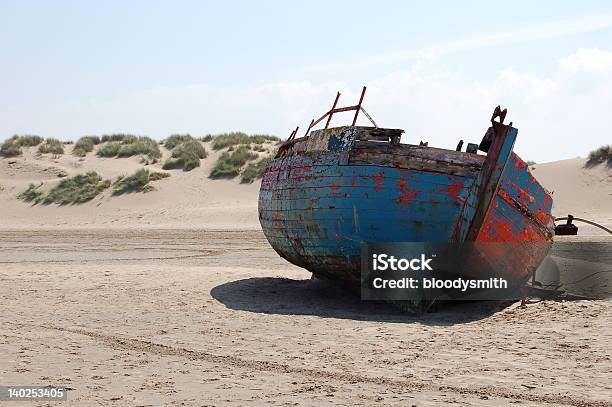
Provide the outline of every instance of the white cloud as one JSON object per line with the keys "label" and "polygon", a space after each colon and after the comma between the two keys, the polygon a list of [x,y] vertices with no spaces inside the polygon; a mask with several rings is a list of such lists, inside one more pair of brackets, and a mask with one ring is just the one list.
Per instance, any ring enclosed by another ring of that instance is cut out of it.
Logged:
{"label": "white cloud", "polygon": [[518,26],[511,30],[483,34],[475,36],[461,38],[445,43],[427,48],[430,53],[441,54],[493,46],[521,43],[563,37],[575,34],[603,29],[612,26],[612,15],[601,15],[599,16],[589,16],[575,19],[554,21],[525,26]]}
{"label": "white cloud", "polygon": [[[485,132],[493,109],[498,103],[509,109],[508,121],[512,121],[520,131],[516,149],[524,158],[541,162],[586,155],[591,150],[610,141],[612,122],[612,76],[591,74],[579,75],[565,75],[569,63],[546,75],[538,75],[508,67],[489,80],[473,79],[441,65],[440,61],[418,61],[409,68],[392,72],[369,81],[365,106],[380,126],[406,129],[404,142],[415,143],[425,139],[432,146],[454,148],[459,139],[477,143]],[[253,133],[269,132],[285,137],[298,125],[302,134],[312,118],[316,118],[330,107],[337,90],[342,92],[341,105],[354,104],[358,98],[362,83],[327,81],[279,81],[248,86],[199,84],[187,86],[163,87],[127,94],[112,100],[77,100],[55,106],[35,107],[30,110],[0,111],[0,123],[12,123],[6,134],[12,134],[15,129],[38,130],[31,128],[31,118],[35,117],[42,134],[64,138],[121,131],[139,133],[161,138],[175,132],[190,132],[196,135],[233,130],[242,130]],[[584,50],[579,50],[561,61],[574,61],[572,66],[587,67]],[[334,118],[333,124],[350,123],[351,115],[347,113]],[[606,51],[598,50],[594,55],[611,55]],[[367,124],[363,116],[359,122]]]}
{"label": "white cloud", "polygon": [[543,40],[547,40],[600,30],[612,27],[612,14],[607,14],[544,22],[530,25],[515,26],[511,29],[480,33],[476,35],[462,37],[435,44],[431,44],[419,49],[410,49],[398,51],[386,52],[370,55],[366,59],[361,55],[355,58],[347,57],[343,58],[343,62],[322,63],[303,67],[296,70],[301,74],[313,75],[336,74],[340,72],[351,72],[357,67],[361,69],[376,67],[382,64],[390,64],[405,61],[434,61],[443,56],[449,54],[490,47],[526,43]]}
{"label": "white cloud", "polygon": [[612,72],[612,52],[603,51],[597,48],[586,48],[584,49],[580,49],[576,52],[559,60],[559,64],[562,70],[570,72],[577,72],[581,71],[593,73],[594,72]]}

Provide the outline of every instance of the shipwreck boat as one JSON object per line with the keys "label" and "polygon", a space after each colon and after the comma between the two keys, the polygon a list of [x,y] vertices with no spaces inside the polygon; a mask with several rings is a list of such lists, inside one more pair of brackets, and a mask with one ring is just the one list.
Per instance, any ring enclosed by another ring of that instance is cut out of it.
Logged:
{"label": "shipwreck boat", "polygon": [[[340,280],[355,286],[360,283],[361,243],[384,242],[478,242],[535,243],[522,246],[522,250],[508,249],[498,254],[498,275],[521,285],[536,269],[546,255],[554,234],[551,196],[531,174],[527,164],[512,151],[518,130],[504,121],[507,111],[496,107],[490,126],[479,145],[468,143],[466,151],[462,151],[463,141],[453,150],[399,143],[403,130],[380,128],[363,108],[364,87],[358,105],[337,108],[339,92],[331,109],[320,118],[311,122],[305,136],[297,138],[298,127],[280,147],[274,159],[269,162],[263,176],[259,198],[259,219],[266,238],[277,253],[286,260],[311,272],[317,277]],[[333,113],[356,111],[351,126],[328,128]],[[372,127],[356,126],[357,115],[361,112],[371,121]],[[318,130],[311,129],[326,118],[325,128]]]}

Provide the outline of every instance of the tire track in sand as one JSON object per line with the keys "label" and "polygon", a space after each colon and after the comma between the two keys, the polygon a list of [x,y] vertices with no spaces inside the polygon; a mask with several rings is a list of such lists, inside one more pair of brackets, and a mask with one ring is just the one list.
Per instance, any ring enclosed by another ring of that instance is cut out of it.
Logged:
{"label": "tire track in sand", "polygon": [[207,352],[166,345],[144,340],[111,335],[83,329],[59,327],[50,325],[37,325],[8,322],[14,325],[35,327],[86,336],[100,342],[107,347],[123,350],[144,352],[161,356],[171,356],[220,364],[231,367],[260,372],[269,372],[275,374],[280,374],[302,375],[312,379],[340,381],[352,384],[364,383],[389,387],[410,391],[446,391],[465,395],[497,397],[516,400],[545,403],[553,405],[567,405],[579,407],[612,407],[612,403],[601,400],[591,400],[579,399],[572,395],[568,395],[545,393],[530,393],[492,386],[482,386],[468,387],[444,385],[436,385],[429,382],[410,380],[401,380],[380,376],[368,376],[345,372],[333,372],[317,369],[295,366],[279,362],[264,361],[244,359],[229,355],[219,355]]}

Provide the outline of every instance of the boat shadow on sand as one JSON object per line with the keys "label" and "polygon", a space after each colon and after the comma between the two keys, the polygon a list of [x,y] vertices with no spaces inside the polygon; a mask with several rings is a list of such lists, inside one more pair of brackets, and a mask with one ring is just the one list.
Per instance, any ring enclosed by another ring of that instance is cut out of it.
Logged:
{"label": "boat shadow on sand", "polygon": [[415,322],[431,325],[453,325],[486,318],[512,304],[514,302],[478,301],[466,303],[456,303],[439,306],[436,312],[428,313],[420,316],[408,315],[392,305],[384,302],[370,301],[361,301],[359,295],[341,287],[331,281],[319,280],[298,280],[276,277],[263,277],[238,280],[222,284],[212,288],[210,295],[229,309],[268,314],[314,316],[358,320],[397,323],[408,323]]}

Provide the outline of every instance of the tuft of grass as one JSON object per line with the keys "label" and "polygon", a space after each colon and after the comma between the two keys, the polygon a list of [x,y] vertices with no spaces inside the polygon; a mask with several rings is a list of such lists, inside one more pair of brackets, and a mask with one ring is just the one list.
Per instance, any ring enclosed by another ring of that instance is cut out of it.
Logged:
{"label": "tuft of grass", "polygon": [[109,142],[103,145],[97,150],[96,155],[100,157],[113,157],[117,156],[118,153],[121,147],[121,146],[120,142]]}
{"label": "tuft of grass", "polygon": [[607,167],[612,167],[612,145],[607,145],[599,148],[590,152],[586,163],[585,164],[585,168],[591,168],[603,163],[605,162]]}
{"label": "tuft of grass", "polygon": [[31,147],[36,146],[43,142],[43,138],[37,135],[20,135],[18,136],[16,135],[12,137],[16,140],[20,147]]}
{"label": "tuft of grass", "polygon": [[268,155],[270,156],[263,157],[258,161],[253,163],[249,163],[241,175],[241,183],[252,183],[256,179],[262,178],[264,172],[269,161],[275,157],[272,155]]}
{"label": "tuft of grass", "polygon": [[237,145],[252,144],[250,143],[258,144],[262,144],[268,141],[273,141],[277,142],[281,140],[278,137],[269,135],[254,135],[250,136],[242,132],[232,132],[230,133],[226,133],[215,136],[210,136],[209,140],[213,140],[213,150],[219,150],[228,147]]}
{"label": "tuft of grass", "polygon": [[205,142],[209,142],[213,140],[214,136],[210,134],[205,135],[207,136],[201,137],[199,139],[200,141]]}
{"label": "tuft of grass", "polygon": [[13,136],[13,137],[8,139],[4,141],[0,147],[0,155],[7,157],[11,157],[18,156],[22,154],[22,150],[17,140],[17,136]]}
{"label": "tuft of grass", "polygon": [[224,152],[215,164],[210,174],[210,178],[233,178],[239,175],[241,169],[247,162],[257,158],[257,154],[250,151],[244,146],[240,146],[232,152]]}
{"label": "tuft of grass", "polygon": [[[140,137],[129,135],[114,135],[116,139],[119,136],[124,136],[119,139],[108,142],[99,148],[96,154],[101,157],[130,157],[136,155],[143,155],[152,160],[158,160],[161,156],[161,152],[156,141],[148,137],[140,136]],[[103,136],[102,141],[103,139],[108,136]]]}
{"label": "tuft of grass", "polygon": [[156,141],[148,137],[142,137],[126,138],[122,143],[122,145],[117,155],[119,157],[128,157],[140,154],[146,156],[150,159],[159,159],[161,156],[161,152]]}
{"label": "tuft of grass", "polygon": [[102,143],[109,142],[121,142],[125,140],[127,138],[135,137],[135,136],[127,134],[113,134],[109,135],[104,135],[100,138]]}
{"label": "tuft of grass", "polygon": [[173,134],[166,139],[164,140],[164,144],[167,149],[171,150],[173,149],[180,144],[185,143],[185,142],[194,140],[194,139],[191,135],[187,134]]}
{"label": "tuft of grass", "polygon": [[165,169],[176,169],[181,168],[185,171],[189,171],[200,166],[200,159],[207,158],[207,152],[206,150],[199,141],[191,139],[176,146],[172,151],[172,157],[165,162],[162,168]]}
{"label": "tuft of grass", "polygon": [[94,171],[90,171],[85,174],[80,174],[63,180],[49,191],[46,196],[42,197],[41,202],[47,204],[56,203],[60,205],[73,204],[78,204],[86,202],[94,198],[106,189],[110,187],[111,184],[109,180],[103,180],[101,176]]}
{"label": "tuft of grass", "polygon": [[146,169],[139,169],[134,174],[120,178],[113,183],[113,195],[120,195],[125,193],[138,192],[148,192],[154,189],[149,183],[149,182],[169,177],[170,174],[158,172],[151,172]]}
{"label": "tuft of grass", "polygon": [[[32,147],[40,145],[44,139],[37,135],[15,135],[10,138],[4,141],[0,148],[0,155],[7,157],[20,156],[23,152],[21,147]],[[63,147],[62,152],[57,154],[63,154]],[[50,140],[57,140],[55,139],[47,139]]]}
{"label": "tuft of grass", "polygon": [[248,144],[250,140],[248,135],[244,133],[240,132],[231,132],[218,135],[213,138],[213,143],[212,147],[214,150],[218,150],[235,145],[242,144]]}
{"label": "tuft of grass", "polygon": [[38,150],[38,154],[49,154],[60,155],[64,154],[64,149],[62,144],[60,140],[53,138],[47,138],[43,144],[39,145]]}
{"label": "tuft of grass", "polygon": [[259,134],[261,135],[251,135],[250,138],[251,142],[257,144],[261,144],[268,141],[276,142],[280,142],[280,138],[275,136],[263,134]]}
{"label": "tuft of grass", "polygon": [[30,184],[28,188],[24,191],[18,194],[17,198],[24,201],[29,202],[39,203],[44,193],[41,191],[39,189],[42,183],[38,185]]}
{"label": "tuft of grass", "polygon": [[83,157],[89,152],[93,151],[95,145],[100,144],[101,140],[98,136],[84,136],[79,138],[75,144],[72,154],[79,157]]}
{"label": "tuft of grass", "polygon": [[[124,139],[122,141],[121,139],[121,144],[126,145],[135,143],[142,137],[140,137],[133,135],[126,135]],[[146,136],[145,138],[147,138]]]}
{"label": "tuft of grass", "polygon": [[155,181],[166,178],[170,177],[170,175],[169,173],[161,172],[151,172],[149,175],[149,181]]}

